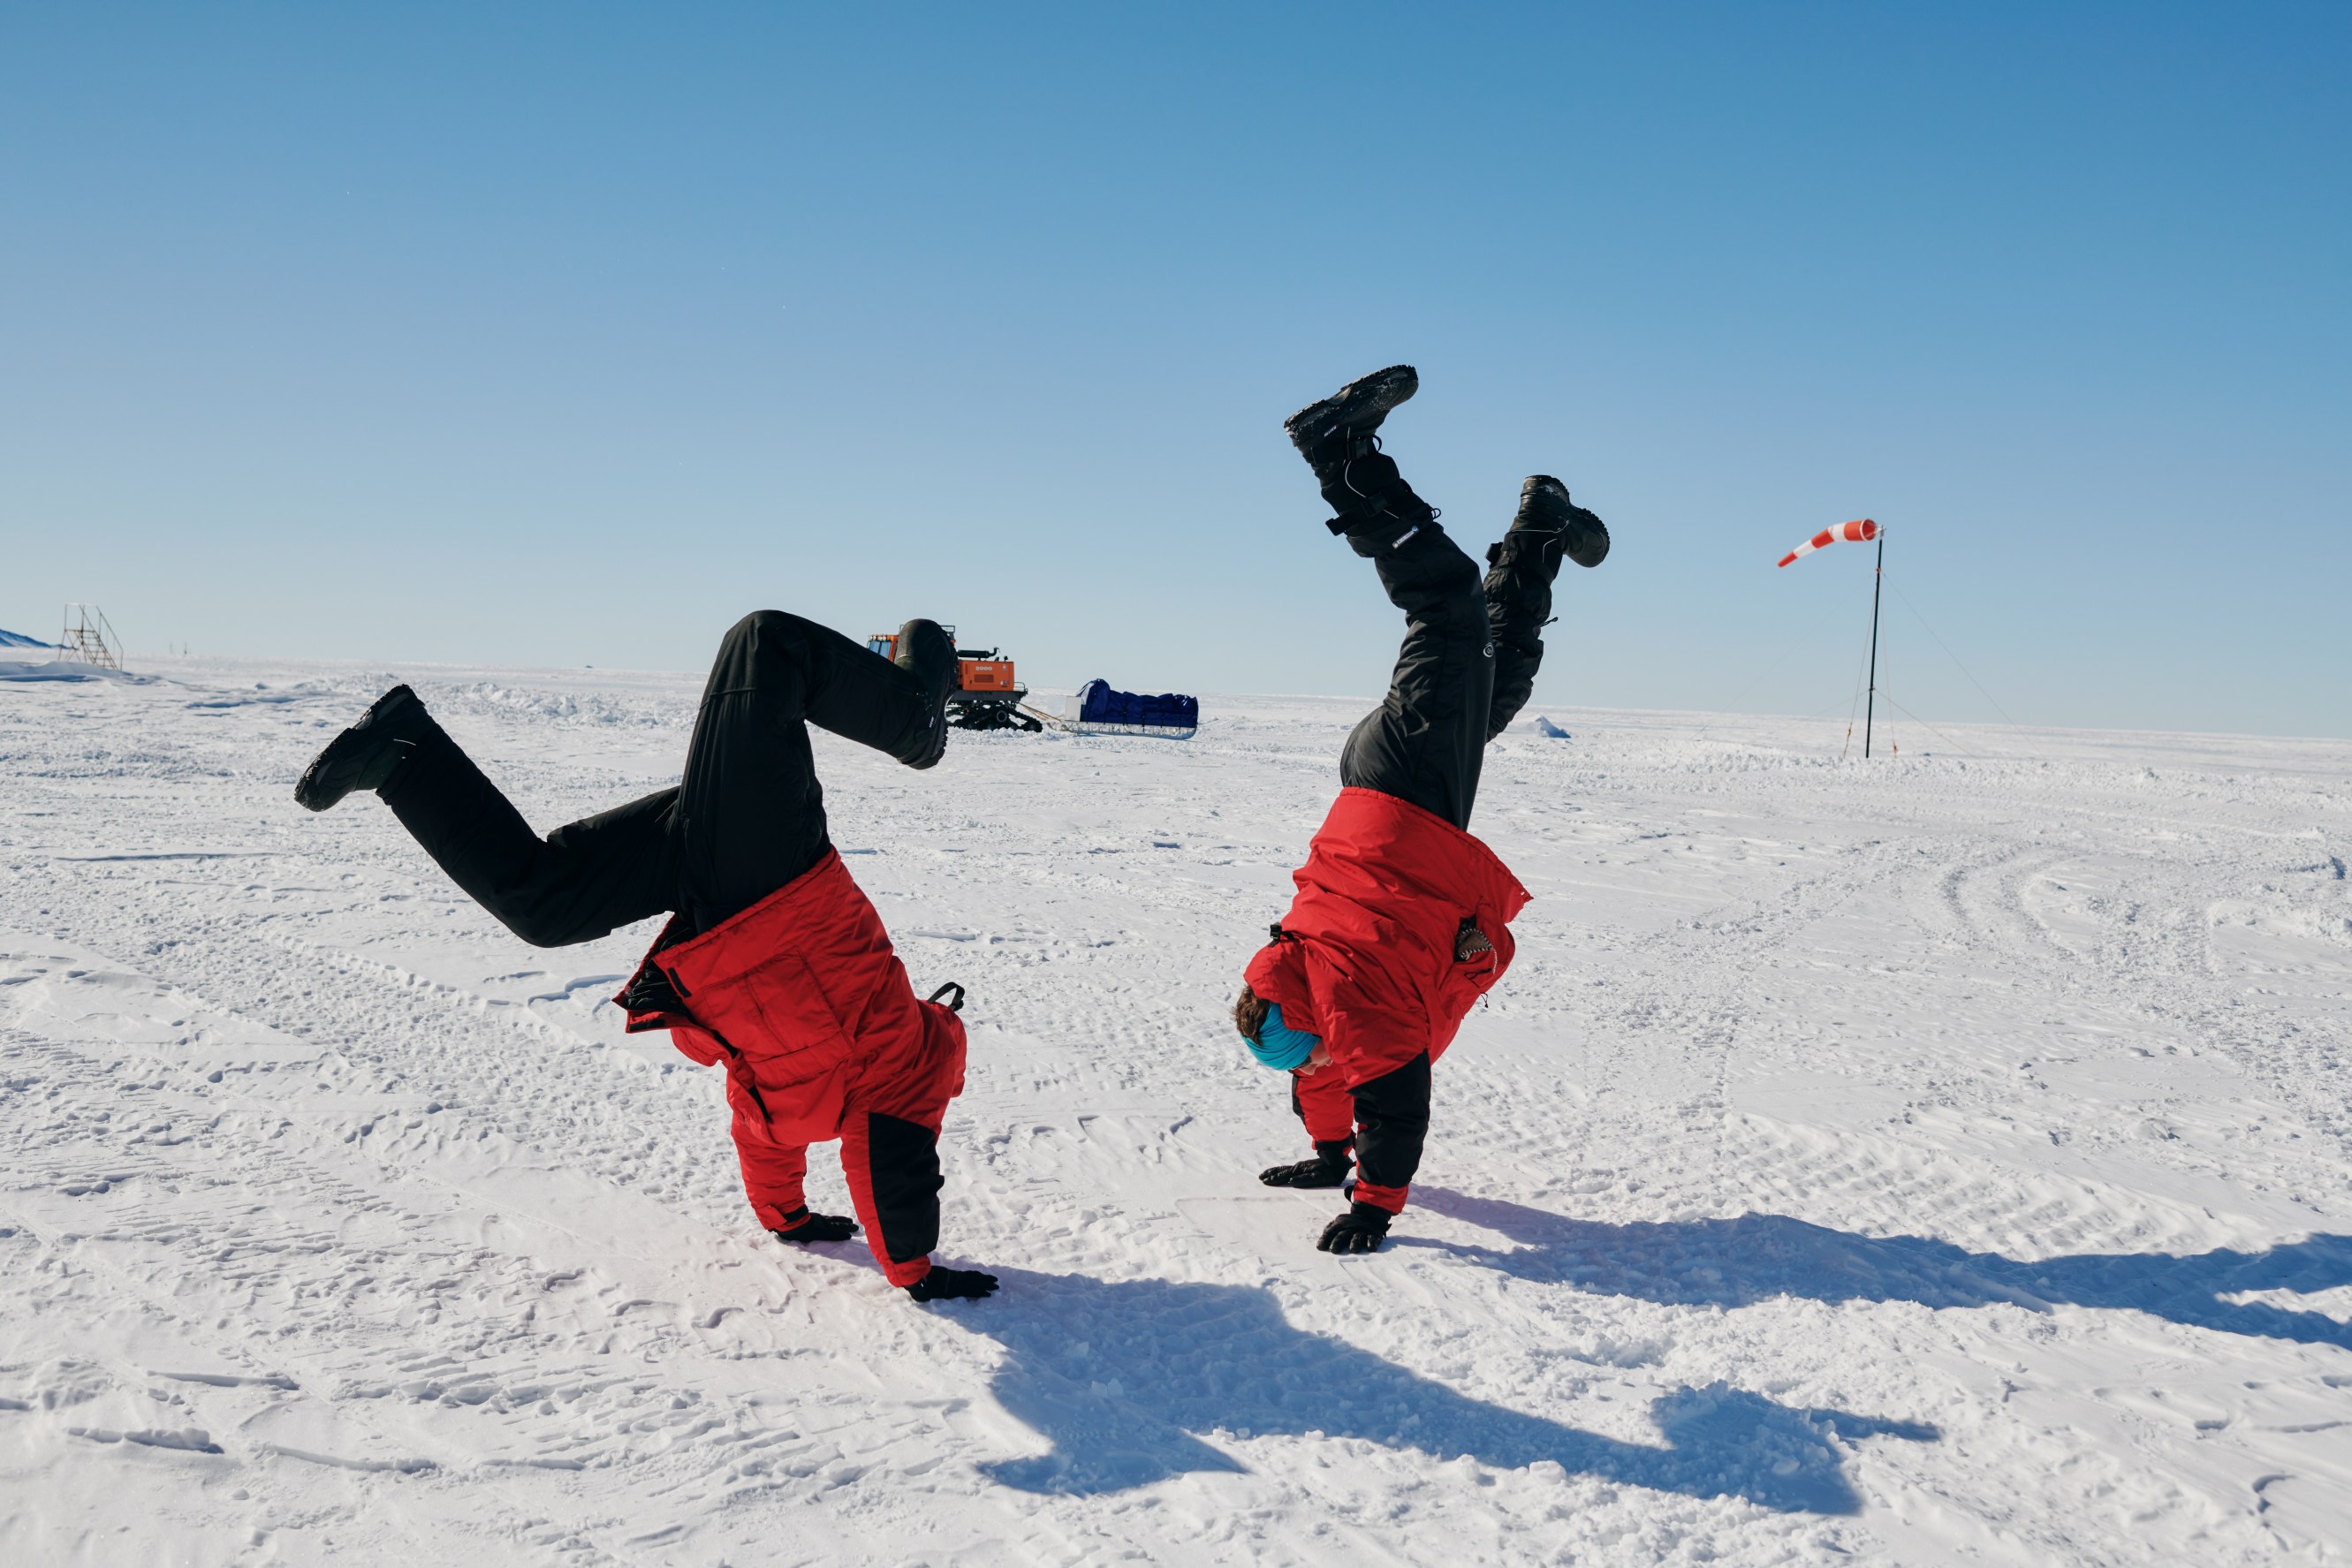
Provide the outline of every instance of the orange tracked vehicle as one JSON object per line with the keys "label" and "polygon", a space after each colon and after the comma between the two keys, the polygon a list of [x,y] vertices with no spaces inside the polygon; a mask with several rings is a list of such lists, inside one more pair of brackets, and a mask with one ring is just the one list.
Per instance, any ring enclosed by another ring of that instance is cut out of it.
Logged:
{"label": "orange tracked vehicle", "polygon": [[[1029,693],[1017,680],[1013,661],[1003,657],[999,650],[958,647],[959,688],[947,698],[950,725],[973,730],[1011,728],[1034,732],[1043,729],[1041,722],[1019,710]],[[894,658],[898,648],[896,632],[869,635],[867,648],[886,658]],[[945,627],[951,640],[957,635],[955,626]]]}

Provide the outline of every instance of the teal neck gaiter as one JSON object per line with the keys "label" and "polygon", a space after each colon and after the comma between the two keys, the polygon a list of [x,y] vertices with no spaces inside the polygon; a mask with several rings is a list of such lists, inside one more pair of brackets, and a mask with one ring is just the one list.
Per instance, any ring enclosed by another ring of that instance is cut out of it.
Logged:
{"label": "teal neck gaiter", "polygon": [[1319,1036],[1290,1029],[1284,1024],[1280,1006],[1272,1006],[1255,1040],[1244,1040],[1255,1057],[1264,1065],[1271,1069],[1287,1071],[1305,1065],[1319,1040]]}

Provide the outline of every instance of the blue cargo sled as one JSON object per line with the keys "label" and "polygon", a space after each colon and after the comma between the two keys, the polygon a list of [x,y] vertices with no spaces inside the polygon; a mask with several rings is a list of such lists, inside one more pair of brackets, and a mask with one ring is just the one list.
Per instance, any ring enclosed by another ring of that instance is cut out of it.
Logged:
{"label": "blue cargo sled", "polygon": [[1140,695],[1116,691],[1100,679],[1084,685],[1067,701],[1062,721],[1063,727],[1076,733],[1136,735],[1190,740],[1198,728],[1198,698],[1178,694]]}

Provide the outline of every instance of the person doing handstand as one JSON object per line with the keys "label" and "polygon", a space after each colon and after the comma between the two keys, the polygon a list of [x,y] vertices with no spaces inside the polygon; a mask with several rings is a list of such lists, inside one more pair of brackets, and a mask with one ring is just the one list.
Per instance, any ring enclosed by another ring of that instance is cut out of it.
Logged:
{"label": "person doing handstand", "polygon": [[1417,391],[1417,372],[1397,365],[1354,382],[1285,422],[1335,515],[1326,526],[1370,561],[1408,627],[1385,701],[1356,726],[1340,752],[1340,793],[1310,845],[1291,907],[1247,967],[1233,1020],[1259,1062],[1292,1073],[1292,1103],[1317,1151],[1314,1158],[1263,1172],[1266,1186],[1350,1188],[1351,1207],[1322,1229],[1318,1249],[1337,1254],[1376,1251],[1405,1203],[1430,1123],[1432,1064],[1445,1052],[1467,1010],[1509,967],[1515,950],[1508,926],[1530,896],[1493,852],[1467,831],[1486,746],[1524,706],[1541,660],[1553,583],[1563,558],[1596,567],[1610,549],[1607,528],[1549,475],[1526,478],[1512,527],[1488,552],[1486,577],[1437,524],[1437,515],[1403,480],[1374,434],[1388,413]]}
{"label": "person doing handstand", "polygon": [[921,619],[901,628],[893,661],[800,616],[766,610],[746,617],[725,635],[703,695],[679,784],[540,837],[403,685],[393,688],[320,753],[295,788],[299,803],[323,811],[354,790],[373,789],[452,880],[523,940],[540,947],[582,943],[660,913],[671,916],[620,997],[630,1032],[667,1027],[681,1052],[702,1065],[723,1064],[743,1185],[759,1222],[786,1242],[844,1241],[858,1228],[848,1218],[810,1213],[803,1195],[808,1145],[838,1139],[854,1207],[883,1274],[919,1301],[989,1295],[994,1275],[933,1265],[942,1183],[936,1142],[947,1105],[963,1088],[965,1041],[957,986],[919,1000],[877,913],[830,842],[806,726],[811,723],[922,769],[937,764],[946,746],[945,701],[957,682],[957,652],[943,627]]}

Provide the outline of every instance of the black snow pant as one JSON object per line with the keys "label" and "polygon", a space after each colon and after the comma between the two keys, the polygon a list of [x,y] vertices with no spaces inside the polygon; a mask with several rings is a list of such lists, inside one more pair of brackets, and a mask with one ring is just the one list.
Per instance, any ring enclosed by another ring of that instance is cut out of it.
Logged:
{"label": "black snow pant", "polygon": [[1533,563],[1499,566],[1482,581],[1478,568],[1434,521],[1423,523],[1394,545],[1373,546],[1380,535],[1349,537],[1351,546],[1371,558],[1390,601],[1406,615],[1406,632],[1383,704],[1357,725],[1340,754],[1342,785],[1372,789],[1406,800],[1467,830],[1486,744],[1510,723],[1528,698],[1542,653],[1537,602],[1548,612],[1549,586]]}
{"label": "black snow pant", "polygon": [[680,784],[538,837],[509,800],[436,724],[380,792],[400,821],[454,882],[523,940],[540,947],[575,945],[661,913],[683,915],[674,941],[709,929],[799,877],[824,857],[831,843],[805,724],[887,751],[926,721],[926,696],[917,676],[830,629],[794,615],[765,610],[743,618],[723,638],[700,705]]}
{"label": "black snow pant", "polygon": [[[1406,614],[1407,630],[1386,698],[1350,734],[1340,758],[1342,786],[1373,789],[1408,801],[1467,830],[1486,744],[1512,721],[1528,699],[1543,654],[1539,631],[1549,610],[1550,579],[1535,560],[1506,558],[1482,581],[1477,567],[1433,521],[1423,522],[1391,545],[1386,532],[1350,537],[1351,547],[1372,559],[1391,601]],[[1357,1170],[1364,1183],[1402,1189],[1417,1173],[1431,1114],[1431,1062],[1426,1055],[1353,1089]],[[1293,1108],[1307,1115],[1294,1092]]]}

